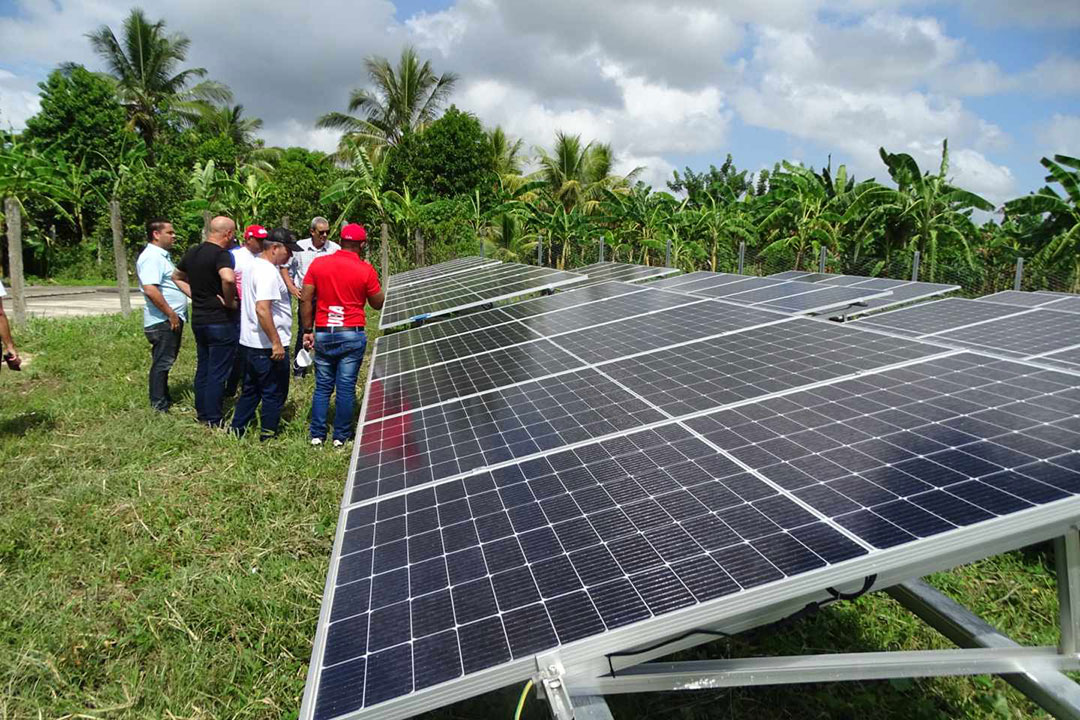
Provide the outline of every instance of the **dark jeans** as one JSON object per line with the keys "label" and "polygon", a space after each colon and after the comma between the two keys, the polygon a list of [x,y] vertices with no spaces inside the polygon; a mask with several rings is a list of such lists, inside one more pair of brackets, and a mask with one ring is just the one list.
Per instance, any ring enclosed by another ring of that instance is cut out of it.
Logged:
{"label": "dark jeans", "polygon": [[245,368],[242,393],[236,404],[232,425],[234,432],[242,434],[254,418],[256,410],[261,400],[261,439],[267,439],[277,434],[282,410],[287,398],[290,379],[290,363],[287,357],[276,361],[271,358],[271,349],[259,349],[246,347],[242,349],[245,357]]}
{"label": "dark jeans", "polygon": [[310,427],[310,438],[325,438],[330,397],[336,390],[336,406],[333,424],[333,440],[347,441],[352,435],[352,424],[355,405],[356,385],[366,346],[366,335],[363,330],[332,333],[328,332],[316,332],[314,364],[315,370],[315,389],[313,394]]}
{"label": "dark jeans", "polygon": [[212,426],[222,425],[222,404],[226,384],[232,369],[238,346],[238,337],[235,325],[231,323],[192,326],[197,346],[197,366],[194,383],[194,390],[196,413],[199,421]]}
{"label": "dark jeans", "polygon": [[168,320],[143,328],[151,347],[151,364],[149,372],[149,394],[150,404],[153,409],[164,412],[168,411],[173,401],[168,388],[168,375],[177,357],[182,339],[183,321],[175,331],[171,329]]}
{"label": "dark jeans", "polygon": [[[245,365],[244,350],[244,346],[238,344],[236,353],[231,371],[225,387],[225,397],[230,398],[235,396],[240,383],[243,377]],[[240,335],[240,322],[235,323],[237,339]]]}

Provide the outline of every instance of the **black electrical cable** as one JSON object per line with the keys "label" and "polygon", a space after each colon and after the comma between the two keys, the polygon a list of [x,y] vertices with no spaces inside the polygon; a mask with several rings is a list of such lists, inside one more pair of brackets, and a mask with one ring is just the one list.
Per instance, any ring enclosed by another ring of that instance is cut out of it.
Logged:
{"label": "black electrical cable", "polygon": [[[817,613],[821,608],[841,600],[848,601],[857,599],[871,590],[878,577],[875,573],[864,578],[863,586],[857,591],[850,593],[845,593],[830,587],[825,589],[832,599],[818,602],[811,602],[795,613],[754,630],[773,629],[787,625]],[[695,629],[673,638],[667,639],[644,648],[633,650],[610,653],[605,656],[608,661],[610,677],[616,677],[612,659],[619,657],[630,657],[646,653],[674,643],[694,635],[707,635],[715,637],[732,637],[728,633],[707,629]]]}

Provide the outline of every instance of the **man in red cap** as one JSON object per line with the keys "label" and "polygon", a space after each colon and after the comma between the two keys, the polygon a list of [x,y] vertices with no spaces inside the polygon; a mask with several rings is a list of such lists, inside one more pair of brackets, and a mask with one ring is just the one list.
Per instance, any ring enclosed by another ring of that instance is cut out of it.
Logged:
{"label": "man in red cap", "polygon": [[[243,234],[243,244],[231,249],[234,263],[234,272],[236,283],[237,298],[242,304],[242,285],[244,273],[262,252],[262,243],[269,237],[269,231],[263,226],[255,224],[246,227]],[[236,393],[243,376],[245,364],[245,352],[244,347],[241,343],[238,347],[232,371],[226,385],[225,392],[225,397],[233,397]],[[236,322],[237,337],[240,337],[241,318],[238,314]]]}
{"label": "man in red cap", "polygon": [[305,348],[314,349],[315,383],[309,432],[312,446],[319,446],[325,443],[330,396],[336,391],[336,407],[333,425],[333,445],[340,448],[351,439],[357,379],[366,346],[364,305],[370,304],[373,309],[382,310],[384,297],[375,269],[361,257],[366,240],[366,232],[360,224],[351,223],[344,226],[340,231],[341,251],[314,259],[304,276],[300,306]]}

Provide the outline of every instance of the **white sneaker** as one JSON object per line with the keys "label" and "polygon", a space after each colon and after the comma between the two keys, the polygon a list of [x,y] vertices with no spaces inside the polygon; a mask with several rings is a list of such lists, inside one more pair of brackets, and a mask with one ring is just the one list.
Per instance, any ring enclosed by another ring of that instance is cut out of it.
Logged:
{"label": "white sneaker", "polygon": [[347,442],[336,439],[334,440],[333,441],[333,447],[336,448],[340,448],[345,446]]}
{"label": "white sneaker", "polygon": [[310,438],[310,446],[317,447],[323,445],[323,438]]}

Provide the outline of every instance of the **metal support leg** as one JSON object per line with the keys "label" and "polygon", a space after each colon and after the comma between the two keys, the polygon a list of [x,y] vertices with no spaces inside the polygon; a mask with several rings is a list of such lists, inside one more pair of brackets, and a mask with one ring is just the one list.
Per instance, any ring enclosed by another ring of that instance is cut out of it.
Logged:
{"label": "metal support leg", "polygon": [[572,697],[574,713],[574,720],[614,720],[611,712],[604,697],[600,695],[589,695],[587,696],[576,696]]}
{"label": "metal support leg", "polygon": [[1064,536],[1056,539],[1054,547],[1059,601],[1060,651],[1065,654],[1077,654],[1080,641],[1080,534],[1075,528],[1069,530]]}
{"label": "metal support leg", "polygon": [[[886,591],[905,607],[959,646],[965,648],[988,648],[996,652],[1009,653],[1023,650],[1021,646],[951,599],[920,579],[892,587]],[[1000,676],[1058,719],[1080,720],[1080,687],[1060,671],[1052,667],[1029,663],[1017,668],[1021,672],[1004,672]],[[1063,581],[1068,574],[1075,584],[1077,573],[1062,573],[1059,569],[1059,588],[1070,583]],[[1080,548],[1077,533],[1071,532],[1074,543],[1072,559],[1076,561]],[[1058,654],[1059,659],[1076,658],[1075,654]],[[1066,544],[1068,538],[1062,538],[1056,548]],[[1068,551],[1059,553],[1063,558],[1068,555]],[[1063,639],[1065,622],[1063,613]]]}

